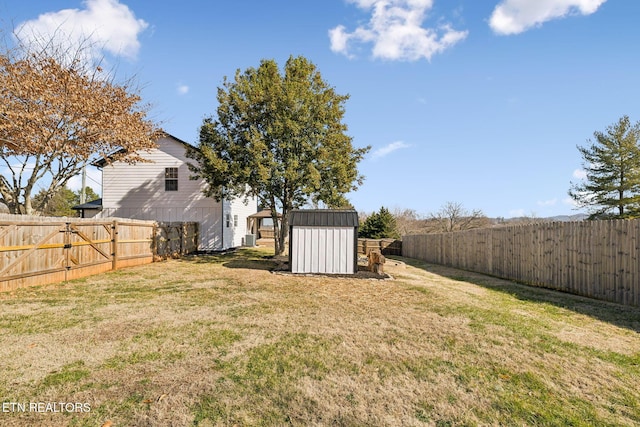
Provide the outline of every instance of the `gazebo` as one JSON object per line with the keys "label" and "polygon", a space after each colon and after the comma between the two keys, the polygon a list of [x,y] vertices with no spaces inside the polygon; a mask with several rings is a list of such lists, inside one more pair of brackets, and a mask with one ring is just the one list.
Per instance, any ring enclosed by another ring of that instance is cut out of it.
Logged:
{"label": "gazebo", "polygon": [[[247,229],[252,234],[256,236],[256,244],[261,245],[270,246],[274,246],[274,230],[271,210],[267,209],[264,209],[247,217],[248,224],[247,225]],[[277,213],[278,218],[282,217],[281,213]]]}

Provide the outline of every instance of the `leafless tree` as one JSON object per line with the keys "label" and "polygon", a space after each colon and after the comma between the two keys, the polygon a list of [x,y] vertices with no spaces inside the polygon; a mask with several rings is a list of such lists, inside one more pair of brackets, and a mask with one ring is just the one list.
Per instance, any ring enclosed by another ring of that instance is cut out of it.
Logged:
{"label": "leafless tree", "polygon": [[490,225],[490,221],[481,210],[476,210],[470,211],[464,208],[462,204],[457,202],[448,202],[442,206],[440,210],[435,213],[430,214],[427,223],[432,232],[451,232],[486,227]]}
{"label": "leafless tree", "polygon": [[420,234],[425,232],[424,225],[424,218],[413,209],[396,207],[392,212],[393,215],[396,219],[397,229],[400,235]]}
{"label": "leafless tree", "polygon": [[[150,107],[142,103],[141,97],[131,80],[123,84],[116,84],[112,77],[102,71],[101,66],[86,62],[82,45],[77,52],[48,40],[42,40],[41,44],[19,44],[14,48],[9,48],[6,42],[0,49],[0,157],[0,166],[3,170],[0,180],[0,200],[13,214],[31,214],[45,209],[51,198],[88,164],[99,157],[132,162],[143,160],[136,151],[154,148],[160,132],[159,125],[146,117]],[[36,184],[44,185],[45,194],[38,207],[32,204]]]}

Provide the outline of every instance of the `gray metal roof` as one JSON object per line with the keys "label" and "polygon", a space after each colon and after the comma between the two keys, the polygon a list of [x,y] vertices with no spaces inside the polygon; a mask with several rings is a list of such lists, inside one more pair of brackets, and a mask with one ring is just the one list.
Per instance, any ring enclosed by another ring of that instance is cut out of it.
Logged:
{"label": "gray metal roof", "polygon": [[75,210],[92,209],[102,209],[102,198],[85,203],[85,204],[76,205],[71,208]]}
{"label": "gray metal roof", "polygon": [[357,211],[353,210],[339,209],[301,209],[297,210],[292,210],[289,214],[289,226],[306,226],[329,227],[353,227],[357,228],[359,224]]}

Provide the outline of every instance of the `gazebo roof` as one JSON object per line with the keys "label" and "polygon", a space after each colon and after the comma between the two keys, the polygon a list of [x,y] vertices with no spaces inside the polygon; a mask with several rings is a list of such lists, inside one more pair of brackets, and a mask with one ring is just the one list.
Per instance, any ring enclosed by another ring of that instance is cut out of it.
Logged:
{"label": "gazebo roof", "polygon": [[[268,209],[264,209],[247,217],[253,219],[270,218],[272,217],[271,212],[272,211]],[[281,213],[277,213],[278,218],[279,217],[283,217]]]}

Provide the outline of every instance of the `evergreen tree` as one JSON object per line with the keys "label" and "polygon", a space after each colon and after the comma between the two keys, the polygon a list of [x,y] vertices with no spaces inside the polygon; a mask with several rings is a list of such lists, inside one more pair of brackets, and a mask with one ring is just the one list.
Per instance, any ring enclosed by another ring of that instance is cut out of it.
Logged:
{"label": "evergreen tree", "polygon": [[359,232],[359,237],[375,239],[390,238],[398,239],[400,236],[398,232],[396,220],[389,210],[384,207],[381,207],[379,212],[375,212],[368,216],[361,226]]}
{"label": "evergreen tree", "polygon": [[250,195],[257,196],[261,204],[271,211],[274,226],[276,255],[282,254],[288,229],[288,212],[309,203],[316,204],[321,202],[331,207],[343,206],[348,202],[344,196],[362,183],[363,177],[358,173],[357,165],[370,148],[354,148],[352,138],[346,134],[347,127],[343,122],[345,112],[344,105],[349,96],[339,94],[323,80],[315,65],[303,57],[290,57],[281,73],[275,60],[263,60],[258,68],[250,68],[243,72],[238,70],[233,81],[225,79],[223,87],[218,89],[217,117],[206,118],[200,130],[200,150],[191,150],[188,155],[199,162],[189,166],[195,177],[202,177],[208,184],[206,194],[217,199]]}
{"label": "evergreen tree", "polygon": [[[40,190],[33,198],[33,204],[36,206],[40,206],[44,205],[44,209],[38,212],[44,216],[49,216],[60,217],[64,216],[69,217],[73,217],[77,216],[77,212],[71,208],[75,205],[76,195],[74,192],[65,186],[59,189],[52,195],[48,193],[45,189]],[[48,199],[46,205],[41,201]]]}
{"label": "evergreen tree", "polygon": [[581,207],[586,207],[590,208],[590,219],[605,218],[631,218],[640,216],[640,122],[631,125],[629,117],[625,115],[616,123],[608,127],[605,132],[594,132],[595,141],[589,141],[590,145],[586,147],[577,147],[583,158],[583,167],[586,172],[586,178],[582,183],[572,184],[569,194]]}
{"label": "evergreen tree", "polygon": [[[39,211],[40,215],[46,216],[63,217],[61,216],[72,217],[78,216],[78,212],[72,208],[80,203],[80,194],[81,190],[73,191],[65,186],[60,189],[51,195],[44,189],[40,190],[33,198],[33,202],[35,206],[43,206],[42,201],[46,198],[49,200],[43,210]],[[91,188],[86,186],[85,191],[87,201],[92,201],[101,197]]]}

